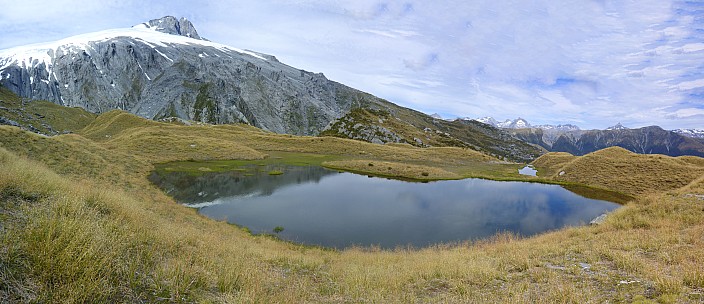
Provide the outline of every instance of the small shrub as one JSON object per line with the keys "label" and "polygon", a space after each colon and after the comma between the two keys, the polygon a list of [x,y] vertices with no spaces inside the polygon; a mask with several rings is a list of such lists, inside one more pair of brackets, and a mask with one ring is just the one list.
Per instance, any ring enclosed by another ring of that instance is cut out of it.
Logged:
{"label": "small shrub", "polygon": [[429,174],[428,172],[422,172],[421,175],[426,177],[430,175]]}
{"label": "small shrub", "polygon": [[284,229],[282,226],[276,226],[273,230],[273,232],[277,234],[285,230]]}
{"label": "small shrub", "polygon": [[368,166],[372,167],[375,165],[373,163],[369,163]]}

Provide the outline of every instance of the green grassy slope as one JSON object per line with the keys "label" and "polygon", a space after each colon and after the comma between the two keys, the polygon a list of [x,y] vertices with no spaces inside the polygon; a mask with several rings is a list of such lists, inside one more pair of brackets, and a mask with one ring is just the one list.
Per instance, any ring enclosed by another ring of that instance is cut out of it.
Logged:
{"label": "green grassy slope", "polygon": [[3,124],[10,124],[15,123],[22,128],[34,132],[50,135],[69,133],[73,132],[84,127],[94,120],[97,115],[88,112],[82,109],[65,107],[46,101],[24,101],[12,92],[0,85],[0,122],[4,121]]}

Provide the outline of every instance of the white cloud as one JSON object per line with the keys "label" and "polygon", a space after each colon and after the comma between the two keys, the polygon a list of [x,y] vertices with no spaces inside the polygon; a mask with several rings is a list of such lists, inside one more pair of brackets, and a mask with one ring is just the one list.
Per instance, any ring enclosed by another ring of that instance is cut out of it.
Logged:
{"label": "white cloud", "polygon": [[692,44],[687,44],[682,47],[682,51],[685,52],[689,53],[692,52],[696,52],[703,51],[704,49],[704,43],[694,43]]}
{"label": "white cloud", "polygon": [[694,108],[686,108],[684,109],[680,109],[671,114],[674,118],[685,118],[695,116],[704,116],[704,109]]}
{"label": "white cloud", "polygon": [[399,30],[385,30],[367,29],[364,29],[360,30],[356,30],[357,32],[364,33],[369,33],[390,38],[403,38],[416,36],[420,35],[418,33],[413,31]]}
{"label": "white cloud", "polygon": [[695,80],[682,82],[677,85],[676,88],[680,90],[691,90],[696,88],[700,88],[704,87],[704,77],[703,79],[699,79]]}

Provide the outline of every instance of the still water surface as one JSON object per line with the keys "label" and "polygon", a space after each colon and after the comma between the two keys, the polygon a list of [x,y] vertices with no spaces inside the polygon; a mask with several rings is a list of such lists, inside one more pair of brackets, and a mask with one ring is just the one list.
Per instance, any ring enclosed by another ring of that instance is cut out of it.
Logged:
{"label": "still water surface", "polygon": [[[247,227],[254,233],[271,233],[276,226],[285,228],[278,236],[291,241],[328,247],[343,248],[355,245],[389,248],[404,246],[422,247],[434,244],[485,238],[506,231],[527,236],[567,226],[583,225],[599,215],[617,208],[619,204],[585,198],[564,189],[560,186],[520,182],[503,182],[475,179],[421,183],[414,183],[339,172],[313,166],[253,166],[244,171],[213,173],[197,176],[175,172],[164,175],[153,174],[151,179],[180,202],[195,208],[205,216]],[[274,169],[281,170],[285,174],[273,176],[266,173]]]}

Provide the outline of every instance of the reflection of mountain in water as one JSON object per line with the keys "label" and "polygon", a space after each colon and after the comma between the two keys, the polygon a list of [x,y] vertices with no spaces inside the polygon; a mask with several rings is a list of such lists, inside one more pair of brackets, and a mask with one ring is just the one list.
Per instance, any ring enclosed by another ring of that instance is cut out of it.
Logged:
{"label": "reflection of mountain in water", "polygon": [[[149,179],[179,202],[193,204],[213,201],[218,198],[238,196],[267,196],[272,194],[275,189],[281,189],[288,185],[312,182],[318,183],[324,176],[337,173],[333,171],[317,166],[297,166],[271,165],[269,166],[248,166],[246,171],[234,171],[211,173],[207,173],[200,176],[194,176],[185,172],[169,172],[165,174],[152,173]],[[278,170],[285,173],[281,175],[269,175],[270,170]]]}
{"label": "reflection of mountain in water", "polygon": [[366,246],[377,245],[383,248],[412,245],[422,247],[434,244],[479,239],[506,231],[523,236],[527,236],[568,226],[583,225],[601,214],[617,208],[617,204],[583,198],[556,185],[550,185],[519,182],[504,182],[472,179],[423,183],[410,183],[401,181],[367,177],[348,173],[342,173],[322,178],[320,182],[288,186],[268,196],[222,198],[199,209],[199,213],[208,217],[247,227],[254,233],[269,233],[277,226],[285,227],[284,231],[277,234],[280,238],[300,243],[345,249],[353,244]]}

